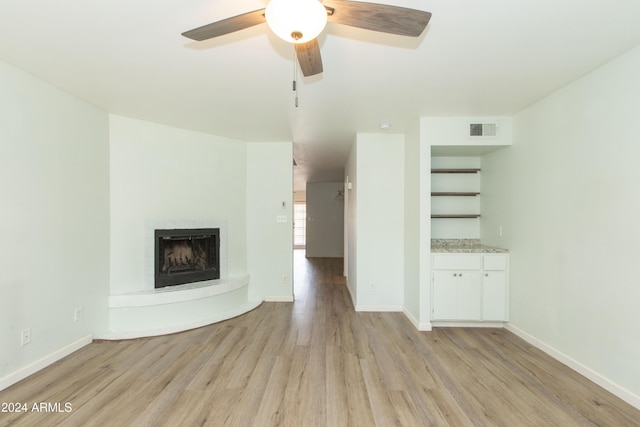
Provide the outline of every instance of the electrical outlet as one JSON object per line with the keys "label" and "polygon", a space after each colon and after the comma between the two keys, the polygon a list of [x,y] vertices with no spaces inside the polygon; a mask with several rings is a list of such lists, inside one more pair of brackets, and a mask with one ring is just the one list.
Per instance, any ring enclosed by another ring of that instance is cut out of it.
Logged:
{"label": "electrical outlet", "polygon": [[375,291],[375,285],[374,283],[370,283],[369,287],[369,291],[371,292]]}
{"label": "electrical outlet", "polygon": [[23,346],[30,343],[31,341],[31,330],[29,327],[21,332],[21,345]]}
{"label": "electrical outlet", "polygon": [[80,321],[83,317],[83,307],[81,306],[74,308],[74,322],[76,322]]}
{"label": "electrical outlet", "polygon": [[289,283],[288,282],[288,276],[285,274],[284,274],[282,279],[282,283],[285,284]]}

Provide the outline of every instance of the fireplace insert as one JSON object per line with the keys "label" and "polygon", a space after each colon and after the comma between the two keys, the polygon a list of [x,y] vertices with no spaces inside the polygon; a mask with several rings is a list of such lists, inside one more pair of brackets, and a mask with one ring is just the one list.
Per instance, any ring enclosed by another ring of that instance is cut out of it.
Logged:
{"label": "fireplace insert", "polygon": [[155,230],[155,288],[208,280],[220,279],[220,230],[216,228],[203,228],[201,229],[173,229]]}

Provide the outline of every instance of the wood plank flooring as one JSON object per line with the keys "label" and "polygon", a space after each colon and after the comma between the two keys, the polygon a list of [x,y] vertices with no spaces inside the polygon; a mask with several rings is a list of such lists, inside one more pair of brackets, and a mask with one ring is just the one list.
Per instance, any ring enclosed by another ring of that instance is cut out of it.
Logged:
{"label": "wood plank flooring", "polygon": [[0,393],[0,402],[26,402],[30,409],[35,402],[71,404],[71,412],[0,413],[0,426],[423,426],[640,426],[640,412],[505,330],[495,329],[441,328],[430,332],[417,332],[402,313],[355,313],[342,276],[341,259],[305,259],[302,251],[295,251],[296,303],[265,303],[251,312],[228,321],[173,335],[133,340],[96,342]]}

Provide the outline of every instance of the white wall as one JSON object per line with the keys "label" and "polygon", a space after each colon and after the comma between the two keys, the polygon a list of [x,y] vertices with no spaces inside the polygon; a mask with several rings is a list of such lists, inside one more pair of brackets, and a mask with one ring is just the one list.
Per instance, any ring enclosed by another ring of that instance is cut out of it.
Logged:
{"label": "white wall", "polygon": [[420,235],[423,223],[420,208],[421,192],[425,189],[421,188],[420,177],[421,176],[419,122],[416,121],[414,125],[407,133],[405,137],[404,162],[404,293],[403,298],[405,311],[414,323],[419,323],[420,313],[420,296],[421,292],[420,279],[420,260],[422,256],[420,239]]}
{"label": "white wall", "polygon": [[356,169],[348,162],[346,174],[351,178],[357,176],[354,186],[356,190],[355,215],[357,225],[356,242],[357,251],[353,255],[349,250],[349,281],[352,279],[351,263],[355,260],[357,273],[356,282],[357,292],[356,309],[365,311],[402,310],[404,294],[404,155],[404,134],[358,134],[352,155],[356,157]]}
{"label": "white wall", "polygon": [[195,227],[202,220],[225,221],[227,226],[227,269],[229,275],[245,274],[247,270],[246,198],[247,178],[247,151],[245,143],[221,137],[118,116],[110,115],[111,193],[111,293],[115,294],[153,289],[153,283],[146,267],[147,244],[145,226],[148,222],[163,221],[192,221]]}
{"label": "white wall", "polygon": [[[106,307],[109,275],[109,190],[108,117],[106,113],[74,98],[0,61],[0,116],[2,120],[0,127],[0,197],[2,204],[0,211],[0,257],[2,264],[0,283],[0,389],[53,359],[90,335],[107,328]],[[30,327],[32,343],[20,347],[20,331]],[[83,306],[83,320],[74,323],[74,308]]]}
{"label": "white wall", "polygon": [[[468,155],[474,155],[473,151],[474,147],[478,147],[479,152],[484,151],[487,146],[507,146],[512,144],[512,118],[503,116],[493,117],[487,117],[470,116],[466,117],[421,117],[421,132],[430,146],[435,147],[442,147],[443,150],[449,150],[450,153],[455,153],[454,147],[459,147],[462,153]],[[497,137],[469,137],[469,125],[472,123],[494,123],[498,125]]]}
{"label": "white wall", "polygon": [[[511,324],[513,329],[540,342],[606,385],[609,381],[639,407],[640,403],[640,282],[637,269],[640,237],[640,181],[638,125],[640,121],[640,48],[636,48],[516,115],[514,119],[514,146],[483,157],[483,201],[486,207],[482,233],[484,242],[507,247],[511,252]],[[496,225],[503,225],[504,238],[500,239],[495,233]]]}
{"label": "white wall", "polygon": [[345,175],[351,185],[350,190],[347,183],[347,192],[345,200],[345,228],[346,242],[345,256],[347,284],[354,306],[357,304],[358,294],[358,290],[357,286],[358,280],[357,260],[358,246],[358,166],[357,158],[358,154],[358,145],[355,141],[352,145],[345,167]]}
{"label": "white wall", "polygon": [[430,165],[431,148],[427,141],[421,120],[417,120],[405,135],[404,164],[404,312],[418,330],[431,330],[430,315],[430,303],[431,285],[429,264],[430,256],[431,222],[429,216],[431,199],[430,195],[431,181]]}
{"label": "white wall", "polygon": [[423,119],[420,119],[419,127],[420,163],[419,177],[420,185],[419,197],[420,199],[420,257],[419,261],[420,305],[420,312],[419,322],[417,326],[419,330],[431,330],[431,273],[430,269],[431,237],[432,232],[430,215],[431,207],[431,173],[430,168],[426,166],[430,164],[432,153],[428,138],[428,133],[425,129],[427,125]]}
{"label": "white wall", "polygon": [[344,187],[344,182],[308,182],[306,188],[306,212],[307,216],[306,227],[306,257],[344,257],[344,197],[336,198],[338,191],[342,191]]}
{"label": "white wall", "polygon": [[[247,144],[247,226],[248,270],[251,276],[249,295],[250,300],[293,301],[293,261],[292,257],[293,239],[293,169],[292,171],[293,146],[291,142],[271,143],[262,142]],[[276,223],[276,216],[287,216],[287,223]]]}

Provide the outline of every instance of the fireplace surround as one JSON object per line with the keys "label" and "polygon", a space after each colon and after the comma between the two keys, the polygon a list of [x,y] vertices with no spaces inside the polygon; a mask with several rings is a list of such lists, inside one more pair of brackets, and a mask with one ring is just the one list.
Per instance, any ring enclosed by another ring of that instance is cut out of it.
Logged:
{"label": "fireplace surround", "polygon": [[158,288],[202,281],[220,279],[220,228],[195,228],[193,229],[156,229],[154,233],[155,248],[154,253],[154,267],[155,273],[154,288]]}

